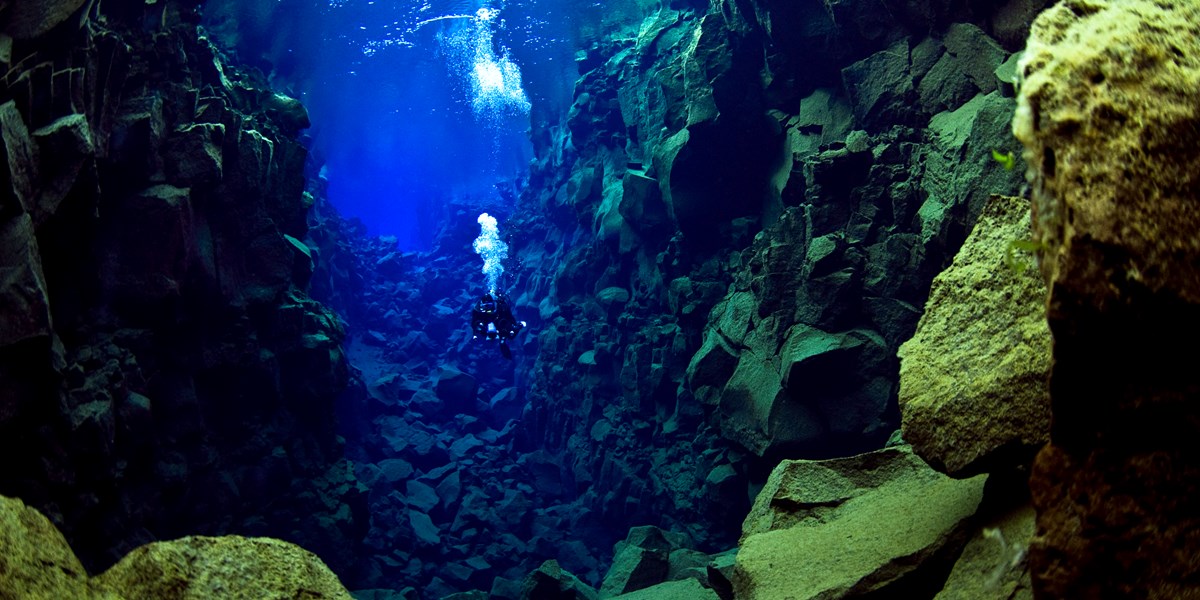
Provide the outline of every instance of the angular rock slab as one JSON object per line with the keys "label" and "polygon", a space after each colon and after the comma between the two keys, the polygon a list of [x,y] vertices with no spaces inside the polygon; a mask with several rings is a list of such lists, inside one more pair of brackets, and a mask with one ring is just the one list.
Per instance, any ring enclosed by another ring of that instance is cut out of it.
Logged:
{"label": "angular rock slab", "polygon": [[1002,513],[982,525],[963,549],[943,587],[933,600],[974,600],[984,598],[1000,600],[1029,600],[1033,599],[1027,556],[1029,545],[1035,531],[1035,512],[1031,504],[1025,504]]}
{"label": "angular rock slab", "polygon": [[616,543],[613,561],[599,591],[602,598],[613,597],[652,587],[666,581],[669,570],[669,553],[674,549],[662,530],[652,526],[642,526],[632,528],[625,541]]}
{"label": "angular rock slab", "polygon": [[740,600],[794,600],[848,597],[879,590],[956,551],[964,539],[968,522],[982,499],[985,475],[959,481],[934,471],[906,447],[895,447],[852,457],[822,461],[786,460],[775,468],[746,519],[733,578],[735,596]]}
{"label": "angular rock slab", "polygon": [[599,596],[595,589],[578,579],[575,575],[561,568],[557,560],[550,559],[544,562],[535,570],[528,575],[522,583],[521,598],[531,600],[597,600]]}
{"label": "angular rock slab", "polygon": [[718,594],[711,589],[704,587],[698,580],[689,578],[683,580],[667,582],[626,594],[613,597],[614,600],[720,600]]}
{"label": "angular rock slab", "polygon": [[6,347],[27,339],[53,335],[51,319],[48,286],[42,268],[36,235],[32,220],[28,212],[0,222],[0,295],[11,309],[0,312],[0,347]]}
{"label": "angular rock slab", "polygon": [[1050,418],[1048,379],[1052,338],[1045,317],[1045,286],[1032,264],[1032,258],[1013,249],[1011,243],[1029,238],[1029,202],[1023,199],[993,196],[952,265],[935,278],[925,310],[912,339],[901,345],[898,354],[901,360],[899,401],[904,439],[930,465],[953,476],[973,475],[997,467],[1030,464],[1037,451],[1049,440]]}
{"label": "angular rock slab", "polygon": [[1013,129],[1025,148],[1034,203],[1034,231],[1045,248],[1041,268],[1049,287],[1048,319],[1055,338],[1051,392],[1053,416],[1052,443],[1039,454],[1029,480],[1038,514],[1038,535],[1029,551],[1036,596],[1050,598],[1117,597],[1168,598],[1200,597],[1200,507],[1200,454],[1196,450],[1200,432],[1200,353],[1190,341],[1200,337],[1200,106],[1200,3],[1153,0],[1065,0],[1037,18],[1020,67],[1023,79]]}

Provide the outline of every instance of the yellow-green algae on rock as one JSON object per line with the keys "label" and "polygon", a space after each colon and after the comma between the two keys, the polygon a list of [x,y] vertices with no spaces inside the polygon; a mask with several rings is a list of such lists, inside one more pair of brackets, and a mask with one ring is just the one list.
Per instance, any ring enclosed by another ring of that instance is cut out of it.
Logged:
{"label": "yellow-green algae on rock", "polygon": [[[1046,288],[1035,268],[1017,272],[1005,259],[1013,255],[1012,244],[1030,237],[1030,201],[993,195],[952,265],[934,279],[930,295],[914,336],[899,348],[901,362],[899,399],[904,438],[930,465],[951,475],[960,476],[1031,463],[1034,455],[1049,439],[1050,419],[1048,376],[1050,367],[1051,335],[1045,319]],[[1018,254],[1014,260],[1033,260],[1031,256]]]}
{"label": "yellow-green algae on rock", "polygon": [[350,596],[337,578],[317,556],[291,543],[268,538],[247,538],[239,536],[206,537],[196,536],[144,545],[134,550],[103,574],[90,578],[62,535],[45,516],[16,499],[0,496],[0,600],[205,600],[210,599],[283,600],[350,600]]}
{"label": "yellow-green algae on rock", "polygon": [[1035,593],[1044,598],[1200,598],[1200,452],[1200,353],[1194,341],[1200,337],[1200,2],[1153,0],[1065,0],[1037,17],[1020,68],[1023,78],[1013,130],[1024,146],[1033,192],[1035,234],[1046,249],[1041,265],[1049,288],[1047,315],[1054,339],[1051,391],[1052,416],[1051,443],[1037,455],[1029,480],[1038,526],[1029,555]]}
{"label": "yellow-green algae on rock", "polygon": [[90,581],[94,591],[121,598],[196,599],[224,598],[229,599],[350,599],[349,595],[337,578],[317,556],[293,544],[276,539],[233,536],[212,537],[192,536],[170,541],[150,543],[135,549],[110,569]]}
{"label": "yellow-green algae on rock", "polygon": [[74,599],[88,597],[87,573],[59,531],[44,515],[17,499],[0,496],[0,600]]}
{"label": "yellow-green algae on rock", "polygon": [[1069,298],[1052,299],[1051,308],[1066,300],[1122,303],[1134,289],[1169,290],[1190,302],[1200,302],[1200,273],[1195,262],[1200,253],[1200,211],[1196,205],[1200,166],[1196,151],[1200,136],[1200,2],[1156,0],[1068,0],[1043,13],[1035,23],[1019,69],[1023,78],[1012,130],[1023,145],[1033,192],[1035,231],[1051,250],[1041,265],[1050,286],[1071,286]]}
{"label": "yellow-green algae on rock", "polygon": [[927,559],[962,543],[982,498],[986,475],[959,480],[934,471],[906,447],[892,447],[858,456],[820,461],[784,460],[773,471],[745,520],[733,578],[735,597],[739,600],[797,600],[854,597],[875,592],[919,569]]}

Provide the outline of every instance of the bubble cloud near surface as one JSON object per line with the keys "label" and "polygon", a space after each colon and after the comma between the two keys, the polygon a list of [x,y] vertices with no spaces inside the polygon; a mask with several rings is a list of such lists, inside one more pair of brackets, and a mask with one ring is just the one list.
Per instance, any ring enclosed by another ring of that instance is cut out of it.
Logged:
{"label": "bubble cloud near surface", "polygon": [[477,220],[481,227],[481,231],[478,237],[473,242],[473,250],[485,260],[481,271],[487,277],[488,292],[493,294],[497,291],[499,280],[504,271],[503,261],[507,258],[508,245],[499,238],[497,219],[485,212],[480,215]]}
{"label": "bubble cloud near surface", "polygon": [[448,65],[455,74],[465,77],[470,91],[472,108],[476,119],[490,125],[496,123],[508,116],[527,116],[532,106],[522,84],[522,75],[519,67],[511,58],[506,47],[496,44],[493,38],[493,27],[497,25],[499,10],[484,7],[478,10],[469,27],[463,28],[441,38],[443,49],[449,57]]}

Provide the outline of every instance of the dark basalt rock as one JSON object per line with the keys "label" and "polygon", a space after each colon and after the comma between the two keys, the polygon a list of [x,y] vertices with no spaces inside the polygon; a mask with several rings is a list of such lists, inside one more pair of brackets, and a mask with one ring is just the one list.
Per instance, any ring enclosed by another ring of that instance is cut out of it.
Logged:
{"label": "dark basalt rock", "polygon": [[334,427],[333,404],[348,378],[337,318],[304,294],[312,259],[299,239],[305,236],[304,150],[291,136],[300,122],[275,122],[270,110],[238,90],[267,86],[225,62],[195,28],[196,2],[166,2],[134,7],[74,2],[12,2],[4,28],[14,38],[0,113],[4,144],[4,190],[0,203],[0,265],[4,266],[0,383],[0,450],[12,458],[0,473],[0,489],[44,509],[58,522],[88,568],[102,568],[133,547],[160,538],[235,530],[290,539],[320,553],[342,574],[351,574],[367,501],[344,460]]}
{"label": "dark basalt rock", "polygon": [[596,600],[598,596],[595,590],[570,573],[563,570],[556,561],[550,560],[544,563],[527,577],[522,585],[521,598],[528,600]]}
{"label": "dark basalt rock", "polygon": [[[550,150],[538,155],[539,185],[526,188],[514,222],[526,235],[524,273],[545,323],[520,434],[532,446],[565,451],[579,501],[632,526],[642,517],[663,528],[688,531],[705,550],[721,546],[733,533],[694,525],[745,510],[737,489],[759,479],[780,456],[827,456],[876,448],[897,425],[895,349],[913,333],[931,279],[947,263],[983,207],[983,190],[1016,192],[1020,176],[995,164],[990,151],[1013,146],[1005,124],[1014,104],[999,94],[991,70],[1007,57],[979,26],[949,24],[949,15],[974,15],[956,3],[890,5],[897,17],[884,23],[862,3],[721,3],[705,13],[664,8],[629,38],[590,49],[568,129],[547,130],[541,147],[549,150],[568,143],[581,151],[568,161]],[[668,219],[646,218],[647,188],[655,181]],[[962,88],[934,85],[954,73],[967,82]],[[612,289],[629,291],[625,302],[611,301]],[[544,219],[569,210],[574,220]],[[623,131],[610,129],[618,110]],[[572,239],[569,249],[542,252]]]}
{"label": "dark basalt rock", "polygon": [[[243,528],[299,541],[364,588],[403,587],[402,597],[471,595],[484,588],[503,598],[594,598],[613,546],[636,524],[657,528],[631,531],[608,588],[652,593],[731,594],[732,555],[709,564],[704,553],[732,548],[750,499],[777,458],[838,454],[877,447],[895,425],[896,346],[912,334],[931,278],[949,261],[991,192],[1014,192],[1019,178],[991,161],[990,150],[1012,146],[1005,127],[1014,103],[994,90],[992,71],[1014,46],[990,17],[1031,3],[728,0],[666,3],[635,29],[618,31],[581,54],[575,98],[568,114],[533,125],[535,160],[503,229],[514,232],[514,305],[531,326],[513,343],[515,362],[498,361],[495,348],[472,343],[462,314],[482,288],[470,246],[480,205],[451,204],[433,253],[405,253],[337,216],[324,197],[324,180],[302,178],[308,152],[294,138],[309,122],[301,103],[268,89],[260,75],[234,67],[193,29],[195,2],[160,1],[155,5],[96,5],[108,18],[75,33],[63,20],[47,36],[89,36],[90,62],[77,64],[47,38],[16,39],[13,57],[42,56],[79,81],[77,98],[38,87],[39,77],[9,77],[0,114],[10,192],[0,193],[0,264],[15,274],[0,291],[23,311],[0,311],[0,383],[0,450],[22,459],[0,475],[0,491],[16,490],[64,522],[69,536],[112,547],[80,547],[87,559],[101,565],[132,545],[164,535]],[[139,30],[142,23],[166,24],[151,43]]]}
{"label": "dark basalt rock", "polygon": [[78,18],[81,7],[88,3],[84,0],[47,0],[43,1],[16,1],[7,6],[7,11],[0,20],[0,30],[18,40],[27,40],[39,37],[72,17]]}

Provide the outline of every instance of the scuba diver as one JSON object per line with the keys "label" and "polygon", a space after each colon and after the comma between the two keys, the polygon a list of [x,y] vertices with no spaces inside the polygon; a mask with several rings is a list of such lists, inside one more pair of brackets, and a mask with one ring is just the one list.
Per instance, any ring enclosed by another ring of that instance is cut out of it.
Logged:
{"label": "scuba diver", "polygon": [[511,350],[508,345],[508,341],[514,338],[526,325],[526,321],[517,321],[513,315],[507,297],[499,292],[493,291],[484,295],[476,302],[471,315],[471,326],[475,339],[498,340],[502,354],[508,359],[512,359]]}

